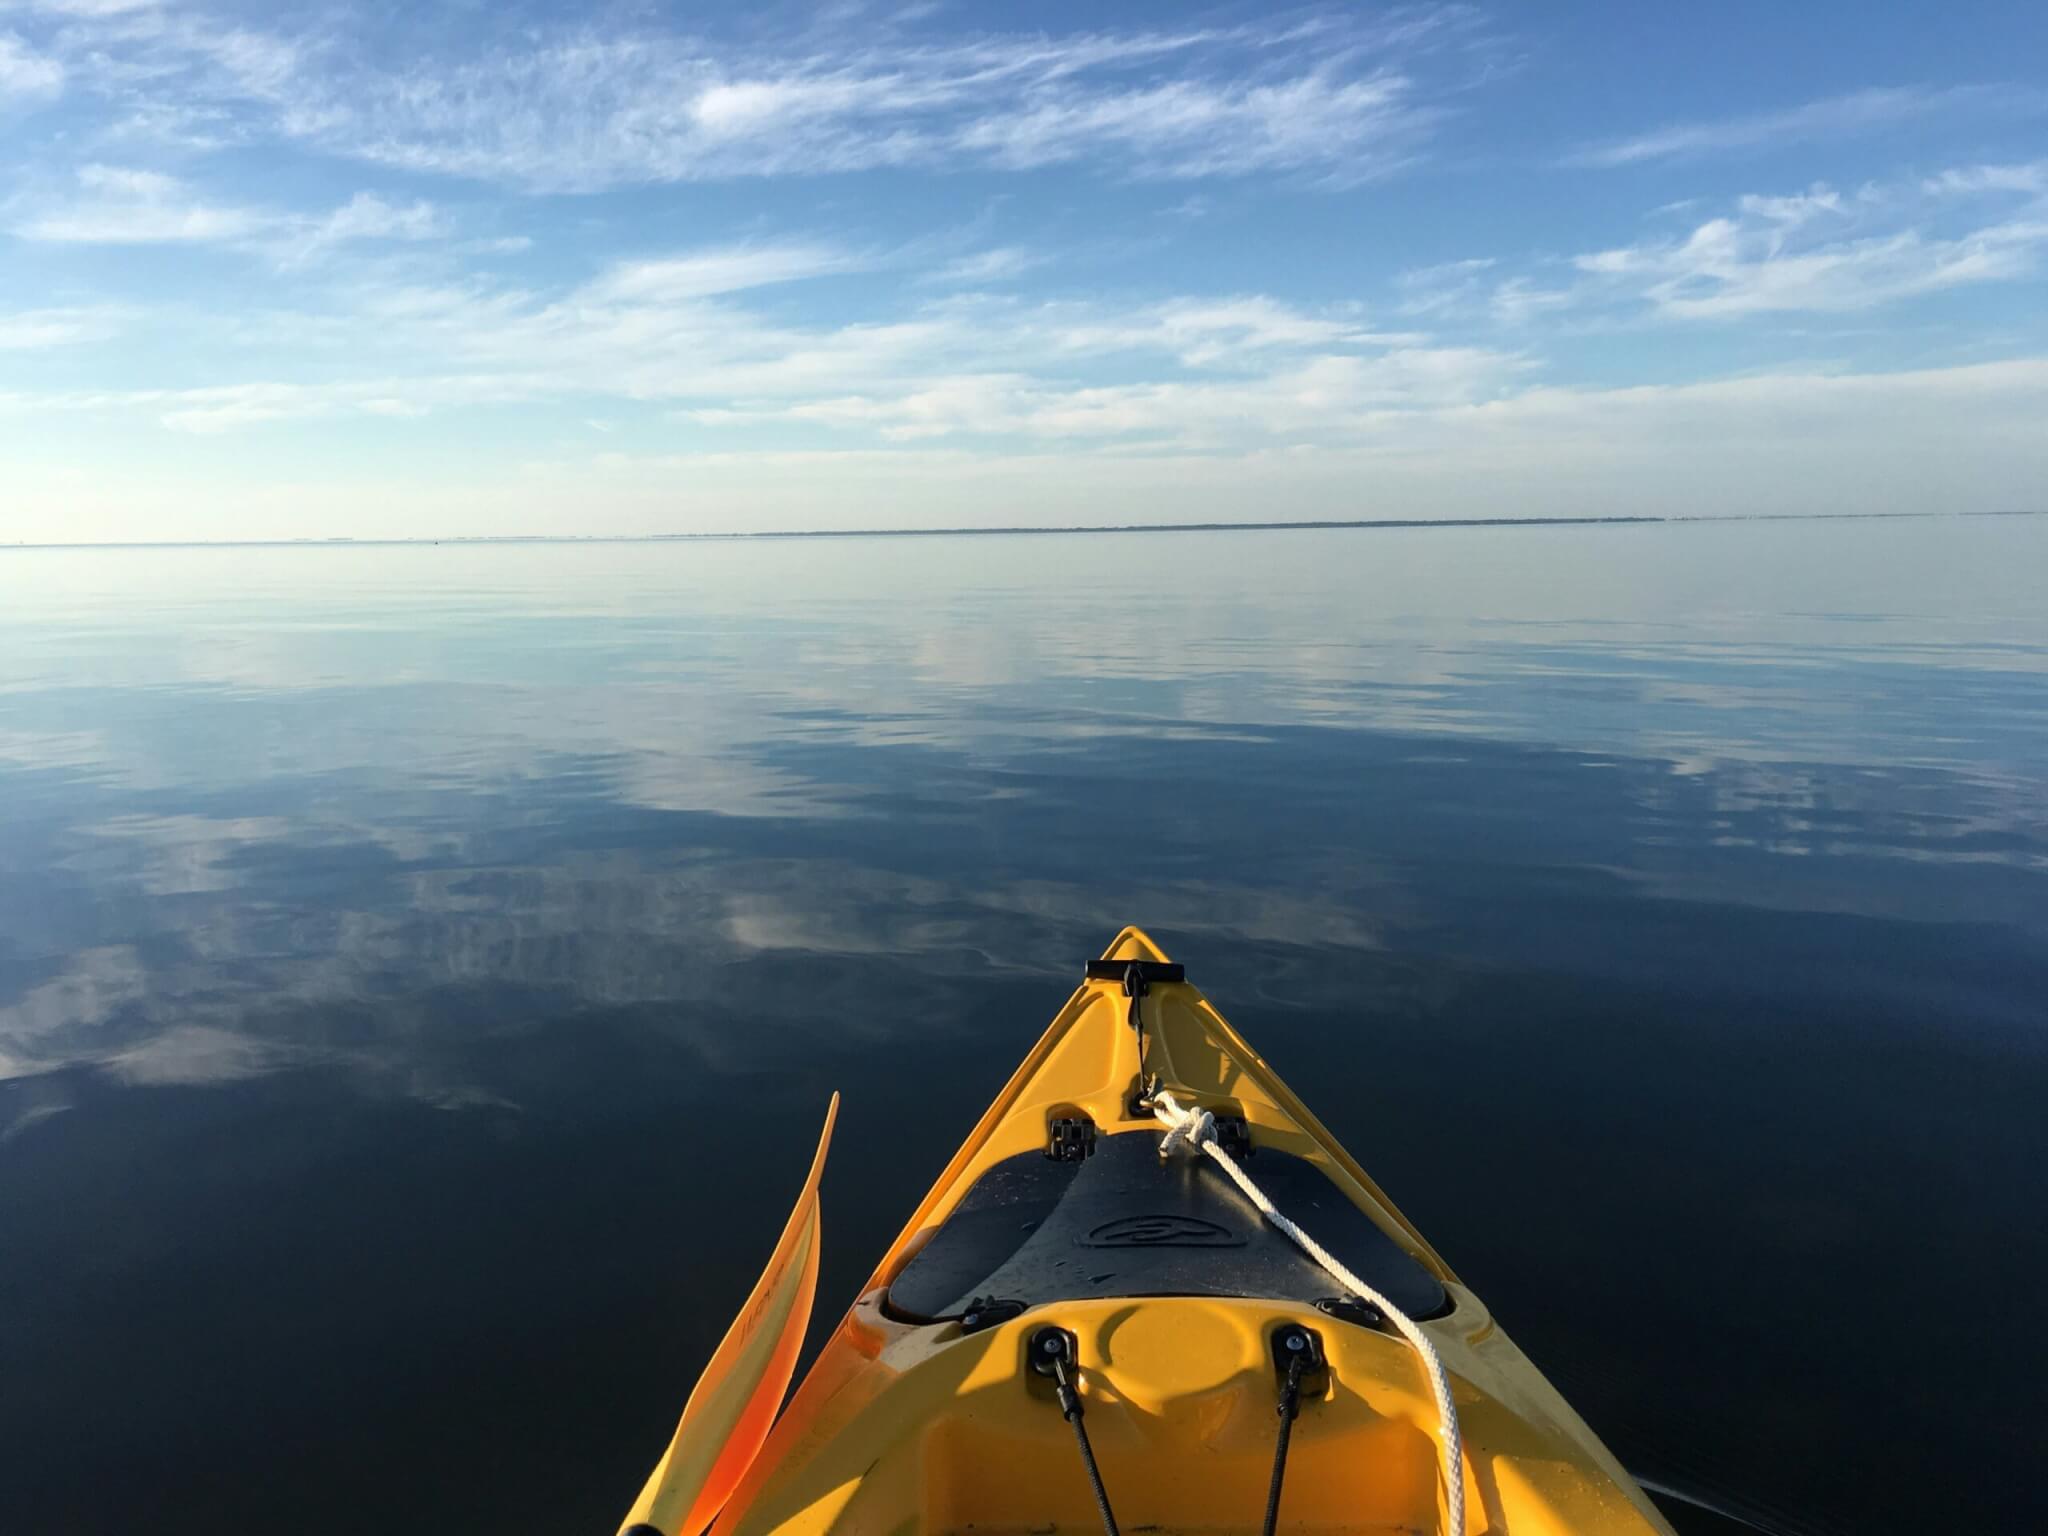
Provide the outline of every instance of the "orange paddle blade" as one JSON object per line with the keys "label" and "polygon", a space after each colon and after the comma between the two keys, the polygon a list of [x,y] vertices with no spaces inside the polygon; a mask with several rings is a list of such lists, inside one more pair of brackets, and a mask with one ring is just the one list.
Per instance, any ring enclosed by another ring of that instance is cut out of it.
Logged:
{"label": "orange paddle blade", "polygon": [[671,1443],[621,1526],[623,1532],[649,1527],[665,1536],[699,1536],[721,1510],[764,1443],[790,1383],[810,1315],[816,1285],[821,1217],[819,1187],[839,1103],[833,1094],[809,1175],[765,1270],[694,1387]]}

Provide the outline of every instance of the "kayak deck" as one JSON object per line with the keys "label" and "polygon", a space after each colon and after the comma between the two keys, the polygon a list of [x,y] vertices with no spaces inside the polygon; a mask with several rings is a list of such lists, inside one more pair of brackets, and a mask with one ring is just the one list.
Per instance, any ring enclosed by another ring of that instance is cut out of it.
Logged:
{"label": "kayak deck", "polygon": [[1100,1528],[1096,1504],[1051,1382],[1026,1363],[1033,1338],[1050,1325],[1071,1333],[1086,1427],[1123,1531],[1215,1532],[1257,1529],[1272,1469],[1277,1419],[1276,1329],[1310,1329],[1327,1366],[1308,1380],[1287,1461],[1281,1529],[1336,1533],[1441,1531],[1445,1515],[1430,1385],[1408,1343],[1261,1220],[1208,1160],[1159,1157],[1159,1126],[1141,1100],[1153,1080],[1213,1113],[1250,1173],[1285,1210],[1423,1326],[1449,1370],[1463,1437],[1466,1529],[1474,1533],[1668,1533],[1668,1527],[1602,1445],[1358,1165],[1141,931],[1125,929],[1103,960],[1141,963],[1130,998],[1118,967],[1097,963],[959,1150],[834,1331],[713,1529],[720,1533],[1083,1532]]}

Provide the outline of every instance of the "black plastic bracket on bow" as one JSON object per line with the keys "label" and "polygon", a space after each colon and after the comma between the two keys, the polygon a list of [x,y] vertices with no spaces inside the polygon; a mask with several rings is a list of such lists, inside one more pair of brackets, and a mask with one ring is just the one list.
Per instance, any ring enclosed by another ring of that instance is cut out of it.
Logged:
{"label": "black plastic bracket on bow", "polygon": [[1328,1368],[1321,1337],[1316,1331],[1293,1323],[1285,1323],[1270,1336],[1270,1350],[1276,1377],[1282,1388],[1282,1414],[1293,1417],[1301,1394],[1318,1399],[1328,1390]]}
{"label": "black plastic bracket on bow", "polygon": [[1145,983],[1177,983],[1185,981],[1185,966],[1178,963],[1115,959],[1100,959],[1087,962],[1086,980],[1127,980],[1134,971]]}
{"label": "black plastic bracket on bow", "polygon": [[1099,960],[1087,962],[1086,977],[1090,980],[1121,980],[1124,995],[1130,999],[1128,1023],[1142,1037],[1141,1000],[1155,983],[1176,983],[1185,981],[1185,966],[1175,963],[1134,960]]}
{"label": "black plastic bracket on bow", "polygon": [[1241,1162],[1251,1157],[1255,1149],[1250,1135],[1248,1123],[1243,1116],[1219,1112],[1214,1114],[1214,1134],[1218,1146],[1233,1158]]}
{"label": "black plastic bracket on bow", "polygon": [[1387,1320],[1379,1308],[1359,1298],[1350,1296],[1336,1296],[1320,1299],[1314,1303],[1318,1310],[1341,1321],[1360,1327],[1377,1330],[1388,1328]]}
{"label": "black plastic bracket on bow", "polygon": [[1085,1161],[1095,1150],[1097,1131],[1094,1121],[1083,1112],[1069,1115],[1054,1116],[1049,1120],[1046,1156],[1051,1160],[1063,1162]]}
{"label": "black plastic bracket on bow", "polygon": [[972,1299],[960,1319],[960,1325],[963,1336],[984,1330],[1021,1315],[1027,1309],[1024,1302],[1012,1298],[977,1297]]}

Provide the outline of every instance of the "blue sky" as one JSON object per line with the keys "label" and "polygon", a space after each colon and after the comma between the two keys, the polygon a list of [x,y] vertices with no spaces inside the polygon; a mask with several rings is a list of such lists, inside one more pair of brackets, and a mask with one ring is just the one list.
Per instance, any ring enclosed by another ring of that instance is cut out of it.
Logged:
{"label": "blue sky", "polygon": [[312,537],[1264,518],[1987,509],[2048,501],[2048,6],[1689,6],[1247,8],[414,4],[242,5],[153,0],[0,0],[0,540]]}

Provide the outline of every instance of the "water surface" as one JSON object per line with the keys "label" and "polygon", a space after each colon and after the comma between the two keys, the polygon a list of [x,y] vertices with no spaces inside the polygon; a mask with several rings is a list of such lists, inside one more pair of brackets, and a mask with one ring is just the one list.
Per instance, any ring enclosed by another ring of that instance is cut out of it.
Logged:
{"label": "water surface", "polygon": [[847,1094],[828,1184],[822,1328],[1099,949],[1123,922],[1146,924],[1369,1167],[1628,1464],[1656,1481],[1799,1533],[2037,1522],[2029,1479],[2048,1420],[2023,1316],[2047,1264],[2048,519],[603,545],[0,551],[0,1530],[74,1532],[84,1512],[175,1533],[609,1530],[769,1247],[831,1088]]}

